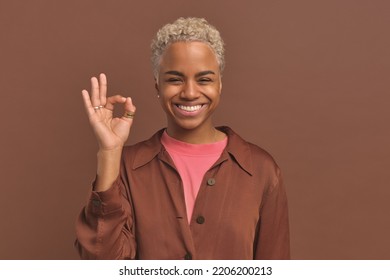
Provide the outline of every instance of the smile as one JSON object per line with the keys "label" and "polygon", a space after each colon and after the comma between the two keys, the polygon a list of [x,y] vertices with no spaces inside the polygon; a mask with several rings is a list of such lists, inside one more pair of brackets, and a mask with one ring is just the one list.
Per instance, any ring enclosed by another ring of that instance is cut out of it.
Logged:
{"label": "smile", "polygon": [[180,105],[176,105],[178,108],[184,111],[189,112],[193,112],[197,111],[201,109],[203,105],[188,106]]}

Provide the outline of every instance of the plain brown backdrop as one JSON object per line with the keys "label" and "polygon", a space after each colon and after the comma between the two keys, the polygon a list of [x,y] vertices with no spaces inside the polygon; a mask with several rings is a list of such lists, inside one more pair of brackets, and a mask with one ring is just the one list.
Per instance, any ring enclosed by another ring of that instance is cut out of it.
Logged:
{"label": "plain brown backdrop", "polygon": [[82,105],[81,90],[89,87],[89,78],[104,71],[108,77],[110,94],[131,95],[137,107],[137,118],[128,144],[143,140],[165,125],[165,117],[157,102],[149,60],[151,39],[159,27],[181,16],[204,17],[219,29],[226,43],[226,68],[223,79],[223,97],[215,119],[217,125],[229,125],[246,139],[266,149],[275,157],[284,174],[289,199],[292,255],[293,259],[390,259],[390,146],[389,114],[390,96],[390,0],[355,1],[337,0],[325,1],[306,0],[240,1],[180,1],[172,0],[156,1],[48,0],[22,1],[0,0],[0,52],[1,128],[0,259],[73,259],[78,257],[73,247],[75,219],[86,200],[95,171],[97,146]]}

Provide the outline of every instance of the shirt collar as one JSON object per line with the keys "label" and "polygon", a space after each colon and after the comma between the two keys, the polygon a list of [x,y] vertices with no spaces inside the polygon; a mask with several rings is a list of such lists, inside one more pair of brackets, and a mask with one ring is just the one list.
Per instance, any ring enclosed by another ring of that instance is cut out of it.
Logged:
{"label": "shirt collar", "polygon": [[[225,126],[217,127],[217,128],[227,134],[228,138],[228,142],[226,147],[222,155],[221,159],[227,156],[226,153],[227,153],[231,156],[232,160],[236,161],[239,166],[245,171],[252,176],[253,170],[253,166],[251,153],[249,143],[244,140],[229,127]],[[165,129],[165,128],[155,133],[151,138],[145,141],[135,144],[140,146],[136,153],[133,164],[133,169],[136,169],[150,162],[154,158],[160,154],[166,154],[166,151],[160,140],[161,136]]]}
{"label": "shirt collar", "polygon": [[252,176],[253,172],[252,156],[249,143],[244,140],[229,127],[226,126],[216,127],[228,135],[228,142],[227,146],[225,150],[229,153],[233,160],[235,160],[242,169]]}

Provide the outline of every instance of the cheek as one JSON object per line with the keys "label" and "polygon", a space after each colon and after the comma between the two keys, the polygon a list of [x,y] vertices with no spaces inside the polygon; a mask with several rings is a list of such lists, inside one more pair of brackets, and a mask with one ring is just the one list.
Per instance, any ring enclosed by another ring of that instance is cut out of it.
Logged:
{"label": "cheek", "polygon": [[161,95],[160,93],[160,96],[159,101],[161,109],[166,113],[169,113],[171,111],[169,102],[164,98]]}
{"label": "cheek", "polygon": [[168,90],[161,90],[160,88],[159,96],[160,94],[159,101],[159,102],[162,108],[166,111],[171,105],[172,100],[172,96],[175,96]]}
{"label": "cheek", "polygon": [[169,87],[165,87],[163,91],[160,91],[160,99],[162,98],[166,104],[172,102],[172,101],[180,99],[181,93],[184,90],[179,86],[167,86]]}
{"label": "cheek", "polygon": [[215,99],[221,98],[220,97],[222,91],[222,89],[221,85],[216,85],[214,88],[209,91],[209,95],[213,97]]}

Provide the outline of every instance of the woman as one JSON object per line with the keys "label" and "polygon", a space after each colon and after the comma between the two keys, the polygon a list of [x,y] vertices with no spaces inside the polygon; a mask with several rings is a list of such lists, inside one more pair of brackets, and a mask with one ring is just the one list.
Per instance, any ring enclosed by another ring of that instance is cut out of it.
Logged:
{"label": "woman", "polygon": [[[159,30],[152,46],[152,57],[157,95],[167,117],[167,128],[159,131],[148,140],[131,146],[124,146],[132,125],[136,109],[131,99],[120,96],[106,97],[107,83],[105,75],[91,79],[91,97],[85,89],[82,93],[89,120],[99,143],[97,175],[89,201],[77,220],[77,246],[80,256],[87,259],[289,259],[289,239],[287,201],[279,168],[269,154],[260,148],[243,140],[228,127],[214,128],[211,116],[218,105],[222,89],[221,76],[224,64],[223,42],[217,30],[203,19],[195,18],[180,18],[172,24],[168,24]],[[122,104],[126,113],[122,118],[113,118],[112,111],[116,104]]]}

